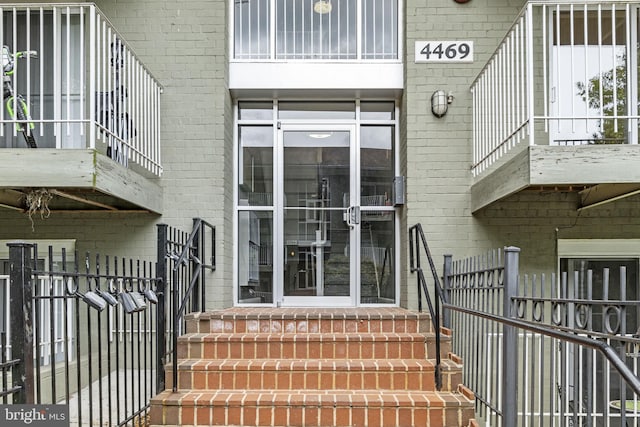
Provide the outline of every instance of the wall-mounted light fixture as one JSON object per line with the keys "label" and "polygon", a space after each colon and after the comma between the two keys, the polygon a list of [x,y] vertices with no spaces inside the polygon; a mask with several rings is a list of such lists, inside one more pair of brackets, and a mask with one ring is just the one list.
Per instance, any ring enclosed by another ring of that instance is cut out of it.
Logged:
{"label": "wall-mounted light fixture", "polygon": [[448,105],[451,104],[454,98],[451,92],[447,93],[442,90],[438,90],[433,93],[431,100],[431,108],[432,112],[436,117],[441,118],[447,113],[448,109]]}
{"label": "wall-mounted light fixture", "polygon": [[314,4],[313,8],[316,13],[321,14],[326,14],[331,12],[332,8],[331,1],[329,0],[319,0],[314,3]]}

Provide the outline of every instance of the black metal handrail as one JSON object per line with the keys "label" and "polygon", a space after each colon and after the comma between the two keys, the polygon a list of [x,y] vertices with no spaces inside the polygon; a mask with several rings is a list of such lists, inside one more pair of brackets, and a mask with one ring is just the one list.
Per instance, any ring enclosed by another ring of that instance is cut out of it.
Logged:
{"label": "black metal handrail", "polygon": [[[440,351],[441,341],[440,318],[440,302],[446,302],[446,297],[443,291],[423,229],[420,223],[418,223],[409,228],[410,269],[411,273],[417,273],[418,311],[422,313],[422,291],[425,294],[435,334],[436,359],[435,374],[435,384],[437,390],[441,390],[442,384],[441,358]],[[427,285],[426,279],[421,264],[421,247],[426,255],[434,282],[435,298],[433,303]]]}
{"label": "black metal handrail", "polygon": [[[172,276],[173,291],[172,293],[173,315],[172,346],[172,381],[173,392],[177,391],[178,372],[177,367],[178,359],[177,355],[178,339],[181,332],[180,326],[184,320],[187,306],[191,302],[191,312],[203,312],[205,308],[205,279],[204,270],[216,271],[215,254],[215,227],[207,222],[200,218],[193,218],[193,228],[187,240],[184,244],[180,254],[167,254],[173,259]],[[181,269],[190,264],[191,273],[188,286],[180,299],[178,288]],[[211,256],[209,265],[204,263],[206,245],[204,245],[207,227],[211,232]],[[191,298],[199,291],[198,298]]]}
{"label": "black metal handrail", "polygon": [[454,305],[444,302],[443,308],[460,312],[511,326],[516,328],[525,330],[583,346],[596,350],[602,354],[612,365],[624,379],[627,385],[640,397],[640,380],[620,357],[614,348],[608,344],[600,340],[568,332],[547,326],[540,325],[525,321],[491,314]]}

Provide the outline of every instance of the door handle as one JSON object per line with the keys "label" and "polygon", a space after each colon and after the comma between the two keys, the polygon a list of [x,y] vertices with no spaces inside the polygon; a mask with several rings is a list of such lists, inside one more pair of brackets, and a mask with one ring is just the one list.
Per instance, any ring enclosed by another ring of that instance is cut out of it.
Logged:
{"label": "door handle", "polygon": [[348,225],[346,226],[352,227],[351,220],[351,211],[352,207],[350,205],[343,214],[343,221]]}
{"label": "door handle", "polygon": [[351,216],[352,224],[355,225],[359,224],[360,222],[360,207],[358,206],[354,206],[352,207]]}
{"label": "door handle", "polygon": [[356,225],[360,223],[360,207],[358,206],[349,206],[346,211],[346,222],[348,226],[353,228]]}

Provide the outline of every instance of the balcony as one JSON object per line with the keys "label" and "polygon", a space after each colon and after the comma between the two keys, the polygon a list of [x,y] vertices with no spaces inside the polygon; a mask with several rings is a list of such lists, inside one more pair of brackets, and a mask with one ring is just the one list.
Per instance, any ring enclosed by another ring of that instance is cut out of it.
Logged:
{"label": "balcony", "polygon": [[[4,67],[4,101],[0,117],[0,207],[25,210],[24,198],[35,189],[45,189],[51,197],[50,210],[117,211],[161,211],[161,191],[158,180],[162,172],[160,153],[160,85],[106,18],[92,2],[60,5],[4,4],[0,8],[0,46],[5,46],[3,64],[13,61],[13,67]],[[19,117],[22,111],[28,117],[27,122]]]}
{"label": "balcony", "polygon": [[229,77],[230,90],[234,96],[294,96],[304,89],[305,97],[316,95],[324,97],[337,96],[397,96],[403,89],[403,74],[401,43],[402,26],[401,13],[401,2],[397,0],[346,0],[340,1],[320,0],[259,0],[255,1],[235,1],[233,9],[233,35]]}
{"label": "balcony", "polygon": [[472,85],[473,123],[472,206],[474,212],[508,196],[527,189],[578,192],[580,201],[577,209],[585,209],[640,192],[640,148],[638,144],[639,122],[638,65],[639,1],[624,1],[552,2],[532,1],[527,3],[509,31]]}

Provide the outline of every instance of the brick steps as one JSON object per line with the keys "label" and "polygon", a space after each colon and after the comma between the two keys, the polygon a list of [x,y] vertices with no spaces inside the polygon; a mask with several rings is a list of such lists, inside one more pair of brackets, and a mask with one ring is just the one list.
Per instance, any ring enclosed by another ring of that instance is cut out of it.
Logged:
{"label": "brick steps", "polygon": [[178,358],[224,359],[228,358],[237,359],[241,358],[248,359],[260,358],[265,359],[297,358],[298,359],[327,358],[346,359],[378,359],[382,358],[395,359],[422,359],[426,358],[425,335],[417,333],[351,333],[275,334],[253,333],[216,333],[206,334],[194,333],[178,338]]}
{"label": "brick steps", "polygon": [[[190,316],[187,321],[187,333],[178,340],[178,375],[177,392],[166,391],[151,400],[150,425],[299,426],[352,426],[383,427],[412,426],[455,427],[468,426],[473,415],[473,395],[461,385],[461,360],[450,354],[450,331],[443,329],[442,359],[443,386],[441,391],[435,391],[435,336],[428,316],[395,308],[308,309],[254,308],[233,308]],[[172,388],[172,373],[167,371],[167,388]]]}
{"label": "brick steps", "polygon": [[[397,390],[434,390],[434,376],[435,366],[432,360],[403,359],[370,360],[310,359],[251,360],[237,359],[211,360],[189,359],[180,362],[178,369],[178,388],[182,390],[245,390],[250,389],[273,390],[303,389],[312,390],[337,390],[341,389],[358,390],[372,389]],[[455,391],[462,380],[460,365],[450,360],[442,360],[443,391]],[[169,374],[167,380],[172,381]]]}
{"label": "brick steps", "polygon": [[343,310],[306,308],[302,309],[273,309],[269,310],[250,308],[234,308],[230,309],[189,315],[187,333],[215,333],[219,332],[234,333],[374,333],[382,332],[411,333],[419,332],[428,333],[433,331],[429,315],[421,313],[382,308],[363,313],[348,309]]}
{"label": "brick steps", "polygon": [[281,392],[264,390],[235,391],[219,390],[220,391],[198,392],[193,391],[177,393],[164,392],[155,399],[164,403],[165,409],[162,420],[152,419],[153,423],[182,425],[297,426],[373,426],[386,427],[409,426],[463,426],[469,423],[469,402],[463,394],[416,391],[395,392],[374,390],[346,390],[311,392],[307,390]]}

